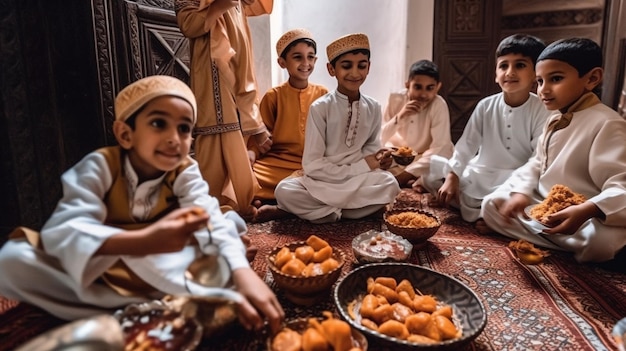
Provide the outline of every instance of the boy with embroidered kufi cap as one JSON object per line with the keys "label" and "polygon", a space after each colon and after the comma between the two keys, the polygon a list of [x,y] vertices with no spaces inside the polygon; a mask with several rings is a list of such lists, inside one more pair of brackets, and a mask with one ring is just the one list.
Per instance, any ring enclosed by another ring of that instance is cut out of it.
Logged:
{"label": "boy with embroidered kufi cap", "polygon": [[329,74],[337,79],[337,89],[316,100],[309,110],[302,163],[303,175],[284,179],[278,185],[275,192],[278,208],[314,223],[336,222],[342,218],[358,219],[373,214],[394,200],[400,189],[393,175],[385,171],[391,164],[390,152],[381,149],[380,136],[382,114],[380,104],[375,100],[361,93],[360,88],[369,73],[370,63],[370,47],[368,37],[360,32],[341,37],[329,44],[326,50],[329,62],[327,66]]}
{"label": "boy with embroidered kufi cap", "polygon": [[198,255],[220,253],[232,271],[232,278],[239,295],[227,290],[219,292],[236,302],[241,322],[248,328],[261,328],[266,317],[274,330],[278,329],[284,314],[273,293],[251,268],[246,258],[245,249],[234,223],[222,214],[217,200],[209,195],[207,183],[203,180],[196,161],[189,156],[197,107],[194,95],[185,83],[170,76],[150,76],[132,83],[119,93],[115,102],[116,118],[113,129],[119,145],[99,149],[86,156],[62,176],[64,196],[40,233],[26,228],[17,228],[0,251],[0,271],[4,272],[0,284],[0,295],[34,304],[63,319],[83,318],[134,303],[139,303],[161,298],[168,294],[188,294],[184,271]]}
{"label": "boy with embroidered kufi cap", "polygon": [[265,221],[277,218],[285,213],[277,210],[274,192],[276,185],[294,172],[302,168],[302,156],[304,144],[306,120],[311,103],[329,91],[323,86],[309,83],[308,78],[312,73],[317,60],[316,53],[316,43],[307,29],[298,28],[285,32],[277,42],[276,47],[279,66],[287,70],[289,76],[288,81],[267,91],[260,104],[260,112],[264,123],[272,135],[272,145],[269,151],[262,154],[255,148],[249,148],[250,158],[256,160],[253,164],[253,169],[261,188],[255,197],[254,205],[259,208],[253,221]]}

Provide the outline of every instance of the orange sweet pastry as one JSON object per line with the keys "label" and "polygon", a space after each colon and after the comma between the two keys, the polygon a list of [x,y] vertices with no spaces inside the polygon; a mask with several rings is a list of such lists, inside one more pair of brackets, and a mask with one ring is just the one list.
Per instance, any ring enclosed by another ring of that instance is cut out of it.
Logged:
{"label": "orange sweet pastry", "polygon": [[548,216],[564,209],[570,206],[584,203],[587,199],[582,195],[574,192],[566,186],[561,184],[555,184],[551,189],[545,200],[530,209],[530,216],[540,222],[545,224],[547,222]]}

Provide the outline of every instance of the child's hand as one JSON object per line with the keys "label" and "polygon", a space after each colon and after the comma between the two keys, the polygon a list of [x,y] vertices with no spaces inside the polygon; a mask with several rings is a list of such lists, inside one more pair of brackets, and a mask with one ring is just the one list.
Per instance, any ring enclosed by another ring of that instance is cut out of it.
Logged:
{"label": "child's hand", "polygon": [[374,154],[369,155],[364,158],[371,170],[379,168],[385,170],[392,166],[392,159],[391,155],[392,151],[386,148],[382,148]]}
{"label": "child's hand", "polygon": [[252,329],[259,330],[263,328],[264,323],[264,319],[267,320],[273,334],[277,333],[280,329],[285,316],[284,312],[275,295],[263,280],[250,268],[240,268],[233,271],[233,279],[238,292],[244,296],[245,300],[238,305],[239,314],[238,312],[239,319],[243,326],[248,330]]}
{"label": "child's hand", "polygon": [[421,112],[422,108],[421,104],[416,100],[411,100],[405,104],[399,112],[397,116],[399,120],[400,119],[404,118],[413,114],[415,114]]}
{"label": "child's hand", "polygon": [[256,161],[256,153],[254,151],[250,150],[247,151],[248,155],[248,158],[251,165],[253,165]]}
{"label": "child's hand", "polygon": [[566,208],[549,216],[548,216],[546,224],[549,228],[544,230],[545,233],[550,234],[563,234],[570,235],[575,233],[585,221],[593,217],[605,218],[603,213],[593,202],[587,201],[585,203],[577,205],[573,205]]}
{"label": "child's hand", "polygon": [[253,135],[254,139],[254,140],[260,153],[263,154],[269,151],[273,143],[271,136],[268,132],[264,132]]}
{"label": "child's hand", "polygon": [[147,235],[149,238],[145,244],[154,248],[148,253],[157,253],[174,252],[182,250],[196,231],[206,227],[210,217],[203,209],[196,207],[179,208],[161,219],[149,226]]}
{"label": "child's hand", "polygon": [[496,207],[501,215],[507,218],[515,218],[519,213],[524,211],[524,208],[530,204],[530,198],[524,194],[518,193],[513,193],[507,201],[496,203]]}
{"label": "child's hand", "polygon": [[209,216],[203,209],[196,207],[188,207],[174,210],[156,222],[144,228],[133,230],[123,231],[108,238],[101,246],[96,253],[100,255],[129,255],[142,256],[161,253],[176,252],[181,250],[188,244],[194,233],[196,231],[207,226]]}
{"label": "child's hand", "polygon": [[460,189],[458,176],[455,173],[451,172],[447,175],[443,185],[439,189],[437,193],[437,201],[442,204],[448,205],[454,202],[458,204],[459,202],[459,191]]}

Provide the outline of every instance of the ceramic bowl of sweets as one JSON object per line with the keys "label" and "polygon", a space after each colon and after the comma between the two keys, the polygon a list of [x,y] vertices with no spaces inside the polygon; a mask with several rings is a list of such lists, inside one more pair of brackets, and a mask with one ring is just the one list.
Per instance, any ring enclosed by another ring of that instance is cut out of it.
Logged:
{"label": "ceramic bowl of sweets", "polygon": [[417,155],[417,153],[409,147],[405,146],[397,148],[392,148],[392,152],[391,155],[394,161],[398,164],[404,166],[411,164],[414,160]]}
{"label": "ceramic bowl of sweets", "polygon": [[442,223],[438,216],[428,211],[416,208],[403,208],[401,209],[393,209],[386,211],[383,217],[385,225],[389,231],[404,238],[413,244],[414,248],[421,248],[426,244],[428,239],[435,235]]}
{"label": "ceramic bowl of sweets", "polygon": [[404,263],[376,263],[364,265],[352,271],[336,285],[333,294],[334,302],[341,317],[367,337],[370,343],[370,348],[397,350],[461,350],[479,335],[485,328],[487,321],[486,310],[479,297],[467,285],[452,277],[421,266]]}
{"label": "ceramic bowl of sweets", "polygon": [[328,311],[324,311],[320,317],[298,318],[287,321],[282,329],[275,335],[268,338],[266,347],[268,351],[278,351],[321,350],[344,351],[367,351],[368,347],[368,342],[366,338],[362,333]]}
{"label": "ceramic bowl of sweets", "polygon": [[285,292],[286,297],[295,304],[304,305],[312,305],[321,297],[330,292],[331,287],[338,279],[345,261],[345,255],[341,250],[332,247],[324,240],[312,234],[306,241],[298,241],[273,249],[267,257],[267,263],[276,285]]}
{"label": "ceramic bowl of sweets", "polygon": [[358,263],[364,264],[368,263],[389,262],[402,262],[407,260],[411,254],[413,246],[409,241],[400,236],[387,231],[370,230],[356,236],[352,242],[353,253]]}

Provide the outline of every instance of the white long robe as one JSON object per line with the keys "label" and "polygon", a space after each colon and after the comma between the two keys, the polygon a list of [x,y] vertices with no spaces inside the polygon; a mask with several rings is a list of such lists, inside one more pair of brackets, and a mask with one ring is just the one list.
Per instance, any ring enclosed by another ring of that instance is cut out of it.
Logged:
{"label": "white long robe", "polygon": [[454,172],[460,179],[460,208],[463,219],[472,222],[482,217],[480,204],[484,197],[495,190],[509,177],[514,170],[525,164],[532,155],[537,145],[537,140],[550,113],[535,94],[531,93],[527,101],[518,107],[512,107],[505,104],[503,92],[484,98],[479,102],[471,115],[462,135],[455,145],[454,155],[448,160],[433,155],[431,162],[431,171],[425,180],[427,189],[436,191],[436,187],[432,183],[445,177],[450,172]]}
{"label": "white long robe", "polygon": [[393,174],[398,174],[404,171],[418,177],[429,171],[430,157],[436,155],[447,158],[451,157],[454,149],[450,133],[450,120],[448,106],[444,99],[438,95],[421,111],[405,118],[396,120],[395,117],[409,100],[406,88],[404,90],[390,94],[388,102],[383,117],[381,136],[381,142],[384,147],[397,147],[408,146],[418,153],[413,162],[406,166],[394,164],[390,170]]}
{"label": "white long robe", "polygon": [[[334,213],[339,220],[346,210],[369,209],[364,212],[358,212],[360,217],[374,212],[379,208],[393,201],[400,189],[395,179],[391,173],[379,169],[371,170],[364,157],[376,153],[381,147],[380,141],[381,121],[382,117],[380,103],[369,97],[362,94],[359,100],[350,104],[347,97],[335,90],[317,99],[310,107],[305,132],[305,143],[302,163],[304,176],[285,179],[278,184],[275,193],[279,208],[295,214],[304,219],[314,221]],[[358,114],[358,122],[355,135],[351,131],[346,134],[351,108],[353,117]],[[353,146],[348,146],[346,140],[355,136]]]}
{"label": "white long robe", "polygon": [[[179,252],[142,256],[93,255],[108,238],[120,232],[120,228],[103,224],[107,216],[106,206],[103,200],[112,183],[111,173],[105,157],[100,152],[92,152],[61,176],[64,194],[51,217],[44,226],[40,236],[45,252],[30,245],[25,239],[9,240],[0,251],[0,270],[2,274],[0,281],[0,295],[36,305],[63,319],[74,319],[88,316],[132,303],[146,301],[145,297],[122,296],[98,279],[109,268],[120,259],[146,282],[162,293],[152,297],[158,298],[165,294],[178,294],[186,292],[183,276],[188,264],[200,254],[198,246],[187,246]],[[173,190],[180,207],[201,206],[211,215],[210,221],[213,227],[211,237],[233,270],[242,267],[250,267],[245,255],[245,249],[233,222],[222,215],[217,200],[208,195],[208,186],[202,178],[196,162],[190,159],[192,163],[175,180]],[[134,193],[132,211],[139,224],[142,214],[147,212],[145,206],[150,200],[153,189],[158,188],[162,178],[139,184]],[[204,248],[209,241],[208,231],[202,230],[195,233],[199,246]],[[125,175],[130,179],[137,177],[126,161]]]}
{"label": "white long robe", "polygon": [[[545,247],[573,252],[578,262],[611,260],[626,244],[626,122],[619,114],[603,104],[597,104],[589,108],[575,113],[569,126],[554,133],[550,139],[550,144],[546,145],[545,134],[540,139],[536,155],[517,171],[495,192],[486,197],[483,203],[485,221],[491,228],[504,235],[518,239],[523,239]],[[508,199],[512,192],[522,193],[532,198],[532,205],[544,200],[554,184],[562,184],[583,195],[597,206],[607,217],[603,220],[594,218],[584,223],[574,235],[538,235],[536,231],[519,221],[503,218],[497,211],[493,202],[497,199]],[[541,167],[547,160],[545,171]],[[558,118],[561,114],[556,114],[552,119]]]}

